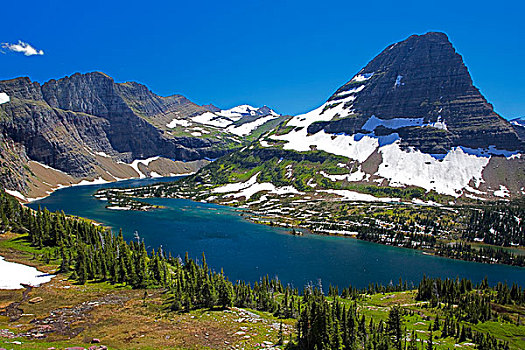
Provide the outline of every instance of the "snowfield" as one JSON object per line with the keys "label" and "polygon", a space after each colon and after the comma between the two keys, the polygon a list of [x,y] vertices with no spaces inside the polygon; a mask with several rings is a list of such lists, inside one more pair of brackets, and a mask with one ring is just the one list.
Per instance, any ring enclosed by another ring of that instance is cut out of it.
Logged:
{"label": "snowfield", "polygon": [[429,154],[423,153],[419,150],[405,151],[400,148],[398,140],[394,143],[380,148],[379,152],[382,156],[383,160],[376,174],[390,181],[390,185],[396,186],[413,185],[421,187],[429,191],[434,190],[439,193],[445,194],[458,197],[462,194],[462,190],[473,180],[477,188],[483,182],[482,175],[483,168],[489,163],[489,158],[481,157],[464,152],[462,148],[458,147],[454,148],[446,154],[441,161]]}
{"label": "snowfield", "polygon": [[[249,105],[243,104],[245,105],[240,105],[227,110],[223,110],[214,113],[218,115],[225,117],[234,121],[240,120],[243,116],[253,116],[257,115],[258,108]],[[270,109],[270,115],[276,117],[280,115],[274,111]]]}
{"label": "snowfield", "polygon": [[55,276],[53,275],[44,273],[33,267],[17,263],[5,261],[4,257],[0,256],[0,289],[18,289],[25,288],[21,285],[24,284],[36,287],[48,282]]}
{"label": "snowfield", "polygon": [[[280,116],[274,110],[268,109],[269,113],[266,117],[257,113],[259,109],[248,105],[241,105],[227,110],[223,110],[216,112],[207,112],[190,118],[193,122],[216,127],[238,136],[243,136],[247,135],[265,123]],[[185,127],[191,125],[188,121],[175,119],[166,126],[172,128],[178,125],[184,126]],[[256,120],[236,126],[231,124],[245,117],[255,117],[260,116]],[[196,137],[201,135],[192,135]]]}
{"label": "snowfield", "polygon": [[[477,188],[484,182],[482,174],[492,155],[504,156],[508,159],[520,158],[521,154],[517,151],[498,150],[493,146],[483,149],[473,149],[461,146],[450,149],[446,154],[427,154],[415,149],[400,149],[400,134],[394,133],[384,136],[376,136],[373,131],[380,126],[394,130],[406,127],[430,127],[447,130],[446,122],[439,116],[435,122],[425,122],[424,118],[402,118],[382,119],[372,115],[361,128],[371,134],[330,134],[322,130],[314,134],[308,134],[308,126],[315,122],[332,120],[337,117],[343,118],[351,113],[352,109],[351,103],[366,84],[353,89],[336,94],[342,99],[329,101],[308,113],[293,117],[286,125],[296,127],[285,135],[271,135],[269,139],[284,141],[283,149],[304,152],[314,149],[345,157],[363,163],[376,151],[383,158],[375,174],[366,174],[360,167],[357,172],[339,175],[333,175],[321,172],[323,176],[333,181],[368,181],[371,175],[375,175],[389,181],[389,185],[397,187],[416,186],[459,198],[466,191],[475,194],[485,194]],[[374,73],[357,74],[351,81],[360,82],[369,79]],[[497,196],[505,197],[510,195],[508,189],[501,188],[493,193]],[[403,86],[402,76],[398,76],[395,86]],[[351,194],[339,193],[346,198],[353,198]]]}
{"label": "snowfield", "polygon": [[331,193],[343,197],[342,200],[347,201],[355,201],[376,202],[398,202],[401,200],[398,198],[380,197],[376,197],[372,195],[366,194],[361,193],[348,190],[341,190],[330,189],[326,190],[320,190],[316,192]]}
{"label": "snowfield", "polygon": [[146,175],[142,173],[139,169],[138,165],[141,164],[148,166],[150,162],[151,162],[160,158],[159,156],[155,156],[150,158],[141,160],[139,159],[134,160],[133,162],[129,164],[139,175],[139,178],[146,178]]}
{"label": "snowfield", "polygon": [[224,128],[231,124],[232,124],[232,120],[227,119],[218,117],[216,114],[210,112],[206,112],[202,114],[191,118],[194,122],[198,123],[217,127],[222,128]]}
{"label": "snowfield", "polygon": [[5,93],[0,93],[0,104],[6,103],[10,101],[10,97]]}
{"label": "snowfield", "polygon": [[351,106],[344,107],[346,103],[351,102],[355,99],[355,94],[364,89],[364,85],[354,89],[353,89],[337,94],[345,97],[337,100],[329,101],[317,108],[305,114],[299,115],[294,117],[288,121],[287,126],[307,127],[314,122],[321,121],[331,121],[335,116],[346,117],[351,113]]}
{"label": "snowfield", "polygon": [[174,128],[178,125],[182,126],[183,127],[187,127],[192,125],[192,123],[187,120],[180,119],[174,118],[170,123],[166,124],[166,127],[170,128]]}
{"label": "snowfield", "polygon": [[[328,134],[324,130],[312,135],[307,135],[307,129],[304,128],[298,131],[294,130],[287,134],[278,136],[274,135],[270,138],[277,140],[282,140],[288,142],[284,145],[284,149],[302,152],[309,151],[313,145],[319,150],[325,151],[329,153],[346,157],[363,162],[384,142],[389,142],[394,140],[399,136],[390,136],[378,137],[360,134],[352,135],[353,136],[339,134],[339,135]],[[388,141],[389,137],[394,139]]]}
{"label": "snowfield", "polygon": [[259,118],[252,122],[242,124],[238,126],[232,126],[234,125],[228,126],[226,130],[229,132],[238,136],[244,136],[249,134],[253,131],[267,122],[276,118],[278,117],[273,115],[267,115],[269,116]]}
{"label": "snowfield", "polygon": [[288,194],[302,194],[292,186],[277,187],[271,183],[266,182],[264,183],[257,183],[257,177],[259,174],[258,172],[245,182],[241,183],[237,183],[227,184],[223,186],[218,187],[212,190],[212,192],[217,193],[229,193],[228,197],[229,196],[236,198],[245,197],[247,201],[252,196],[257,193],[263,191],[267,191],[270,193],[279,195]]}

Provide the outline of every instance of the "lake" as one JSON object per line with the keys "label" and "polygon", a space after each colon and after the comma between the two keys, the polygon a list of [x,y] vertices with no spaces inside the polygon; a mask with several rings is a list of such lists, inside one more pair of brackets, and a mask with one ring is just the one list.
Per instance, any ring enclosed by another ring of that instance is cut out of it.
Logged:
{"label": "lake", "polygon": [[48,197],[29,204],[31,208],[46,207],[51,211],[62,210],[67,214],[82,216],[105,224],[117,232],[121,228],[127,240],[133,239],[135,230],[144,239],[149,250],[160,247],[182,257],[187,251],[190,256],[200,260],[204,251],[208,265],[217,271],[223,268],[226,275],[233,281],[240,279],[251,282],[257,281],[263,276],[276,277],[301,289],[306,283],[321,284],[325,289],[329,285],[365,287],[370,283],[396,283],[401,278],[417,284],[424,274],[434,277],[465,277],[479,283],[486,275],[492,285],[499,281],[515,282],[525,286],[525,268],[500,265],[491,265],[447,259],[426,255],[418,251],[381,245],[357,240],[352,238],[314,235],[292,236],[284,229],[255,224],[242,218],[240,209],[179,199],[147,199],[149,203],[161,205],[165,208],[147,212],[117,211],[105,209],[106,202],[98,200],[92,196],[99,188],[141,186],[157,182],[172,181],[177,178],[158,178],[154,179],[128,180],[109,184],[70,187],[58,190]]}

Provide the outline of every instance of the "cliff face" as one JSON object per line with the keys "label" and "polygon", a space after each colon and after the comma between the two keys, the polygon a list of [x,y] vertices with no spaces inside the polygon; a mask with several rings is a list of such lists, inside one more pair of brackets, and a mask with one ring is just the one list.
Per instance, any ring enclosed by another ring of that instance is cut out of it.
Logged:
{"label": "cliff face", "polygon": [[183,97],[177,95],[165,98],[155,95],[144,86],[136,83],[117,84],[109,77],[101,73],[91,73],[87,74],[76,74],[71,77],[48,82],[42,86],[42,93],[47,103],[52,107],[101,117],[109,122],[104,129],[112,149],[117,152],[130,154],[130,159],[145,158],[158,155],[179,160],[195,160],[207,157],[211,158],[225,152],[219,152],[212,149],[213,141],[194,138],[168,138],[148,120],[158,115],[181,114],[189,115],[199,113],[202,109]]}
{"label": "cliff face", "polygon": [[94,177],[108,172],[108,160],[114,164],[129,163],[135,159],[143,159],[159,156],[178,161],[192,161],[207,158],[215,158],[227,152],[228,145],[220,139],[170,135],[154,124],[156,118],[189,117],[206,111],[180,95],[161,97],[154,94],[141,84],[133,83],[118,84],[105,74],[97,73],[78,74],[58,80],[52,80],[42,85],[23,77],[0,82],[0,92],[9,95],[9,101],[0,105],[0,159],[2,166],[1,185],[27,193],[32,174],[27,165],[30,160],[39,162],[77,178]]}
{"label": "cliff face", "polygon": [[[330,97],[329,102],[333,103],[344,102],[348,108],[343,110],[338,119],[311,126],[309,131],[316,132],[322,129],[330,133],[346,132],[350,134],[358,132],[367,133],[373,131],[366,127],[366,123],[372,115],[381,120],[409,119],[414,118],[421,119],[421,125],[409,125],[393,128],[396,123],[382,123],[382,129],[376,131],[382,135],[398,132],[405,147],[412,146],[427,153],[438,153],[443,154],[452,147],[461,146],[472,148],[482,148],[492,145],[499,149],[512,150],[524,150],[524,144],[510,124],[494,112],[493,108],[473,85],[470,75],[461,57],[455,50],[445,34],[441,33],[429,33],[424,35],[414,35],[403,41],[389,46],[362,69],[356,77],[341,87]],[[429,125],[440,126],[436,128],[424,127]]]}

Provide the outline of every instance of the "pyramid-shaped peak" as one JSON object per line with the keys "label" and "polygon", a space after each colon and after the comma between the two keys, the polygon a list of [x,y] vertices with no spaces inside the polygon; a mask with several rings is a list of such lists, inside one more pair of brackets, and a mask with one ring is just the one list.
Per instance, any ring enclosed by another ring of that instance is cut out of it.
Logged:
{"label": "pyramid-shaped peak", "polygon": [[[438,32],[431,32],[421,35],[413,35],[402,41],[388,46],[353,77],[330,97],[326,109],[341,106],[337,119],[322,125],[311,126],[308,131],[312,133],[323,128],[326,132],[351,134],[366,128],[365,124],[373,116],[382,120],[401,120],[403,125],[407,123],[405,119],[421,120],[421,125],[430,125],[439,126],[439,132],[434,128],[377,130],[383,133],[399,132],[407,146],[415,147],[429,153],[444,153],[454,146],[463,146],[471,148],[482,148],[490,146],[510,150],[520,150],[525,147],[508,122],[495,113],[492,107],[473,84],[471,76],[462,58],[456,51],[446,34]],[[431,134],[428,138],[422,134]]]}

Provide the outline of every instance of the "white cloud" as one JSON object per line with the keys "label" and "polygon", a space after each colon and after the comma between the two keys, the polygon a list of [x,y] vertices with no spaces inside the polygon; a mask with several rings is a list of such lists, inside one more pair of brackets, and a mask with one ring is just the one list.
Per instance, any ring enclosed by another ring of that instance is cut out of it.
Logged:
{"label": "white cloud", "polygon": [[14,52],[18,52],[22,53],[26,56],[40,55],[44,55],[44,51],[42,50],[38,50],[33,47],[29,44],[19,40],[17,44],[6,43],[2,43],[2,48],[4,48]]}

